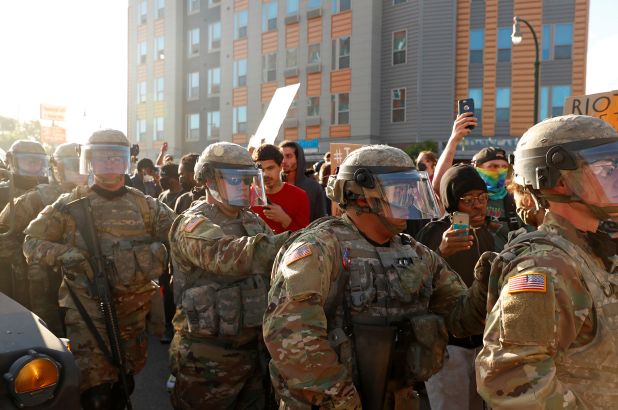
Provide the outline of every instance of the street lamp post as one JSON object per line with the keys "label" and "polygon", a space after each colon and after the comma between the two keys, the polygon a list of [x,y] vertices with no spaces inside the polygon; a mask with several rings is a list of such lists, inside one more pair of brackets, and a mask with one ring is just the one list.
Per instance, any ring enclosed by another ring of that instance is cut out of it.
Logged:
{"label": "street lamp post", "polygon": [[517,45],[522,42],[522,35],[520,27],[520,22],[523,22],[530,30],[534,39],[535,47],[534,79],[534,123],[536,124],[538,120],[539,82],[539,68],[540,64],[539,57],[539,46],[537,36],[535,31],[530,23],[524,19],[517,16],[513,17],[513,31],[511,36],[512,44]]}

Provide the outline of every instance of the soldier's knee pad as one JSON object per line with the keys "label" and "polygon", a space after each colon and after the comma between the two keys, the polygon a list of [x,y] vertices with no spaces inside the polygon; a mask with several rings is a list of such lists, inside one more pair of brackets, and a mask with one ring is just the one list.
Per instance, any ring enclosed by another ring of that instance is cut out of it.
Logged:
{"label": "soldier's knee pad", "polygon": [[113,400],[112,399],[112,386],[109,384],[105,384],[101,385],[98,385],[84,391],[81,395],[81,405],[84,410],[108,410],[112,409]]}

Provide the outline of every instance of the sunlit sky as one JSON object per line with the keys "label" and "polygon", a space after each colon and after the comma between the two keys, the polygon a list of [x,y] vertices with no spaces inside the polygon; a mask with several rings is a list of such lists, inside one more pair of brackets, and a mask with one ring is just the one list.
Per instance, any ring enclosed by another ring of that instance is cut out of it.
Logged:
{"label": "sunlit sky", "polygon": [[[38,119],[40,103],[67,106],[67,136],[70,141],[84,140],[95,128],[110,127],[126,131],[127,79],[127,0],[0,0],[0,48],[3,57],[0,63],[0,115],[25,121]],[[587,74],[587,94],[618,89],[618,54],[614,51],[618,40],[618,0],[591,0]]]}

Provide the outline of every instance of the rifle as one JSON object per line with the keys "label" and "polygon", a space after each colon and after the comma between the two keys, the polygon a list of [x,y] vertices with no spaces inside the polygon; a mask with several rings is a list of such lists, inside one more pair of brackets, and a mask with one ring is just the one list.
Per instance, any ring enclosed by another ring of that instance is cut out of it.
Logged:
{"label": "rifle", "polygon": [[120,340],[120,334],[115,306],[107,275],[108,263],[102,253],[92,215],[92,210],[89,199],[85,197],[68,203],[65,208],[75,221],[78,230],[86,243],[90,257],[89,263],[94,272],[93,294],[98,302],[98,307],[104,318],[108,338],[111,351],[111,356],[101,336],[95,327],[87,313],[70,288],[69,289],[81,314],[104,354],[114,367],[118,368],[118,376],[121,383],[121,389],[126,401],[126,409],[131,410],[132,406],[130,402],[124,351]]}

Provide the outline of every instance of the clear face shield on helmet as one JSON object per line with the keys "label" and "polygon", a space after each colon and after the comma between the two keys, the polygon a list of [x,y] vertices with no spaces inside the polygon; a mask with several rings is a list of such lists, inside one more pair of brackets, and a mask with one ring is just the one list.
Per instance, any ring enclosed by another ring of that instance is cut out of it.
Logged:
{"label": "clear face shield on helmet", "polygon": [[41,177],[45,177],[49,176],[49,160],[47,155],[43,154],[16,152],[14,156],[15,173],[22,176]]}
{"label": "clear face shield on helmet", "polygon": [[578,164],[578,169],[571,171],[563,171],[565,175],[565,180],[568,186],[586,203],[597,207],[603,208],[607,213],[612,215],[612,219],[618,220],[618,173],[615,172],[618,165],[618,142],[612,142],[610,143],[579,150],[575,154]]}
{"label": "clear face shield on helmet", "polygon": [[85,184],[87,179],[87,175],[80,173],[80,157],[61,157],[54,160],[55,165],[58,169],[59,178],[62,182],[66,182],[73,183],[77,185],[81,185]]}
{"label": "clear face shield on helmet", "polygon": [[80,155],[79,172],[84,175],[112,175],[127,174],[129,171],[130,158],[129,147],[120,145],[94,144],[90,144],[82,146]]}
{"label": "clear face shield on helmet", "polygon": [[209,193],[219,202],[230,205],[245,208],[253,206],[263,206],[267,205],[267,200],[263,180],[263,175],[261,170],[254,167],[248,167],[246,168],[214,168],[214,184],[208,184],[209,188]]}
{"label": "clear face shield on helmet", "polygon": [[373,183],[368,186],[362,186],[364,196],[373,212],[380,214],[387,218],[404,219],[427,219],[438,218],[441,214],[427,173],[411,169],[398,172],[372,174]]}

